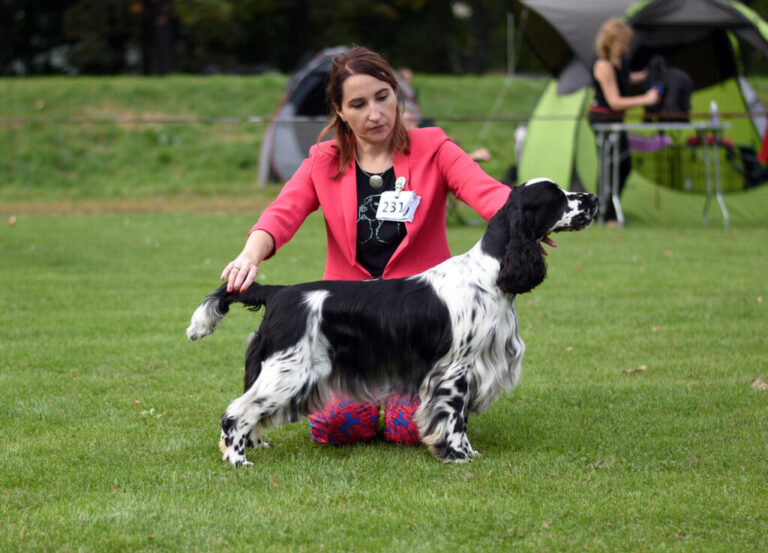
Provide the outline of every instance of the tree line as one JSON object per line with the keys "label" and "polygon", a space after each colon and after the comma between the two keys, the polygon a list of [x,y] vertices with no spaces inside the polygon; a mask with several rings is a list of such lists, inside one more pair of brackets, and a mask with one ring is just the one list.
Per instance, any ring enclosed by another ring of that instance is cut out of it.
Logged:
{"label": "tree line", "polygon": [[259,72],[267,70],[292,71],[305,58],[326,47],[359,43],[383,53],[392,64],[427,72],[483,72],[507,68],[507,0],[467,0],[459,3],[442,0],[313,0],[0,0],[0,74],[108,74],[137,73],[155,75],[176,72]]}
{"label": "tree line", "polygon": [[[69,74],[134,74],[161,75],[176,72],[205,73],[256,73],[273,70],[288,73],[318,50],[337,45],[360,44],[381,52],[394,66],[435,73],[482,73],[508,69],[508,18],[512,0],[104,0],[0,0],[0,75]],[[544,71],[532,53],[514,39],[517,69],[524,71]],[[768,14],[768,0],[743,1],[762,14]]]}

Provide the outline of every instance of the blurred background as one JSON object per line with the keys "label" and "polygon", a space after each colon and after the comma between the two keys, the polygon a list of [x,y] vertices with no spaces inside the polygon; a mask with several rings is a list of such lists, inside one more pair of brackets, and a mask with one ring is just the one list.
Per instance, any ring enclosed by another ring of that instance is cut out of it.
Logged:
{"label": "blurred background", "polygon": [[[523,72],[544,72],[536,57],[515,38],[510,23],[512,0],[398,0],[361,2],[356,0],[318,1],[302,0],[1,0],[0,11],[0,75],[83,74],[109,74],[228,73],[255,74],[270,71],[290,72],[319,50],[333,45],[359,43],[380,52],[396,67],[409,67],[418,72],[443,73],[479,73],[508,70],[510,49],[515,50],[515,68]],[[743,53],[746,72],[767,72],[768,64],[747,49]],[[749,0],[742,2],[764,16],[768,13],[768,0]]]}
{"label": "blurred background", "polygon": [[[425,122],[443,127],[466,151],[488,150],[483,168],[504,183],[546,173],[562,184],[594,190],[597,177],[594,139],[583,123],[590,92],[589,86],[576,96],[547,93],[558,72],[542,62],[542,53],[559,54],[564,44],[552,27],[540,33],[535,11],[556,6],[557,13],[596,13],[617,5],[616,16],[633,2],[585,0],[569,2],[508,0],[335,0],[0,0],[0,205],[0,211],[19,211],[11,202],[62,200],[233,196],[252,196],[255,184],[284,181],[293,171],[282,170],[273,153],[291,151],[275,135],[286,128],[302,156],[324,122],[320,112],[289,102],[297,80],[320,52],[341,45],[359,44],[378,51],[402,74],[413,75],[414,100]],[[768,180],[768,168],[750,180],[737,147],[758,151],[767,119],[762,105],[768,100],[768,57],[743,40],[733,49],[728,77],[739,76],[741,91],[747,81],[754,93],[752,103],[730,85],[705,83],[694,99],[693,114],[708,118],[708,106],[717,98],[722,116],[733,123],[733,155],[722,160],[724,178],[730,175],[733,193]],[[634,220],[667,220],[683,211],[676,201],[661,202],[659,188],[648,188]],[[741,220],[764,220],[763,202],[749,196],[742,211],[734,198],[736,217],[759,204],[760,209]],[[759,17],[768,17],[768,0],[743,0]],[[746,139],[734,133],[750,118],[757,121]],[[690,203],[690,219],[699,220],[701,195]],[[768,42],[764,21],[755,21],[765,46]],[[695,10],[700,2],[669,2]],[[659,205],[670,205],[669,212],[660,216]],[[661,183],[664,188],[681,188],[675,183]],[[683,143],[680,156],[692,151]],[[629,194],[646,190],[637,184]],[[268,126],[284,117],[284,125]],[[646,180],[660,181],[647,171]],[[574,143],[577,135],[588,147]]]}
{"label": "blurred background", "polygon": [[[10,75],[65,74],[135,74],[160,75],[174,72],[195,73],[261,73],[267,71],[290,72],[319,49],[339,44],[360,43],[380,52],[395,66],[409,66],[415,71],[443,73],[483,72],[507,69],[507,14],[510,3],[503,0],[474,0],[451,2],[442,0],[338,1],[280,0],[2,0],[0,27],[0,73]],[[539,69],[532,54],[519,59],[524,68]]]}

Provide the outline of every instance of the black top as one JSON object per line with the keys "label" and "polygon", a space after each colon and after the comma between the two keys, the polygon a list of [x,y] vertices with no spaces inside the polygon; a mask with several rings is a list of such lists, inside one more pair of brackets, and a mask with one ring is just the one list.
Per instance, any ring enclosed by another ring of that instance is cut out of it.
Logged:
{"label": "black top", "polygon": [[[615,114],[620,121],[624,112],[618,111],[612,111],[606,100],[604,92],[599,82],[594,76],[593,70],[592,82],[595,92],[594,99],[592,103],[592,108],[598,108],[602,114]],[[618,89],[621,96],[627,96],[630,83],[630,73],[626,60],[623,60],[621,69],[612,64]]]}
{"label": "black top", "polygon": [[398,222],[377,220],[376,215],[382,192],[395,190],[395,173],[393,167],[381,174],[383,181],[383,186],[377,190],[370,186],[369,177],[356,165],[357,194],[358,200],[357,237],[356,260],[376,278],[381,278],[387,263],[407,233],[404,223]]}

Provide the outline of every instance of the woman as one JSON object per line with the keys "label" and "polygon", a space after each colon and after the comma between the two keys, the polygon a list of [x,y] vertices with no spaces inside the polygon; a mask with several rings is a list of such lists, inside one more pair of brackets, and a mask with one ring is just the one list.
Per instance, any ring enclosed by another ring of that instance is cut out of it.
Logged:
{"label": "woman", "polygon": [[[633,32],[631,28],[618,19],[612,18],[603,24],[596,38],[597,59],[593,66],[593,83],[595,95],[590,111],[589,119],[591,123],[610,122],[623,122],[624,111],[634,107],[654,105],[662,99],[656,88],[651,88],[642,95],[628,96],[628,91],[631,85],[643,82],[647,76],[647,70],[631,73],[624,57],[629,47]],[[619,194],[623,189],[627,178],[631,170],[631,155],[626,133],[621,133],[619,137]],[[609,203],[605,217],[606,223],[612,225],[616,223],[616,214],[613,204]],[[609,171],[613,172],[613,167],[609,166]]]}
{"label": "woman", "polygon": [[[227,281],[227,289],[243,291],[253,282],[262,261],[270,257],[293,236],[308,215],[321,206],[325,218],[327,234],[327,254],[324,279],[355,280],[412,276],[437,264],[450,257],[445,228],[446,200],[449,191],[470,205],[487,220],[505,203],[510,190],[486,174],[438,128],[406,130],[398,97],[398,83],[391,68],[379,55],[361,47],[355,47],[336,57],[332,66],[327,93],[332,110],[331,119],[307,158],[253,227],[243,250],[223,271],[221,278]],[[312,437],[319,442],[340,445],[373,438],[378,430],[379,406],[334,397],[323,410],[310,416]],[[418,444],[418,433],[412,416],[418,406],[418,397],[396,396],[387,398],[385,409],[385,438],[399,443]],[[395,191],[396,185],[404,194],[411,192],[421,200],[410,221],[390,221],[377,218],[377,208],[383,193]],[[336,140],[319,142],[332,130]]]}

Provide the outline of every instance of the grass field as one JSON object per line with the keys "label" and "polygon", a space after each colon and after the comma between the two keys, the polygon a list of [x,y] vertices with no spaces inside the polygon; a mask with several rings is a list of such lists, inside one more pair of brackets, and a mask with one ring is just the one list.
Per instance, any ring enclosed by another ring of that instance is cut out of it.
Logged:
{"label": "grass field", "polygon": [[[193,308],[215,285],[220,267],[239,246],[250,217],[187,214],[22,217],[0,229],[2,251],[0,306],[0,385],[4,391],[0,409],[0,461],[4,508],[0,520],[0,548],[5,551],[97,551],[257,549],[271,551],[458,551],[466,549],[540,551],[725,551],[766,549],[765,481],[768,476],[768,393],[751,386],[758,376],[766,380],[768,230],[674,229],[629,228],[621,232],[601,228],[559,237],[560,247],[550,254],[550,276],[538,290],[519,299],[522,334],[528,346],[521,386],[470,423],[470,440],[485,456],[471,465],[443,466],[421,448],[403,448],[382,443],[338,449],[312,444],[306,422],[267,432],[274,449],[250,453],[255,467],[238,471],[219,460],[216,419],[241,388],[243,341],[256,324],[256,315],[236,309],[214,335],[195,345],[186,341],[184,331]],[[266,282],[295,282],[318,277],[323,263],[323,223],[317,215],[261,274]],[[462,251],[479,237],[480,227],[450,227],[453,250]]]}
{"label": "grass field", "polygon": [[[273,114],[283,94],[286,77],[273,75],[258,77],[170,77],[166,79],[118,78],[86,78],[0,79],[0,201],[52,200],[98,198],[102,199],[200,197],[253,194],[264,123],[210,123],[213,118],[246,119],[251,116],[268,117]],[[503,77],[451,77],[420,75],[416,81],[423,113],[433,117],[468,150],[487,145],[494,159],[486,164],[487,171],[501,180],[514,159],[514,121],[441,121],[440,117],[496,115],[523,119],[529,113],[546,81],[540,78],[522,78],[505,87]]]}
{"label": "grass field", "polygon": [[[268,115],[282,92],[283,77],[266,77],[254,95],[254,79],[175,77],[167,80],[111,79],[0,80],[0,214],[0,492],[0,550],[5,551],[606,551],[768,551],[768,518],[765,507],[768,453],[768,357],[768,229],[765,225],[722,227],[638,222],[620,231],[599,227],[557,237],[560,247],[550,252],[548,279],[532,293],[518,298],[521,332],[528,347],[520,387],[469,422],[469,439],[484,456],[470,465],[441,465],[423,448],[404,448],[381,442],[339,449],[312,444],[306,421],[265,433],[274,448],[250,453],[254,468],[236,470],[219,460],[218,416],[241,390],[244,341],[259,316],[236,308],[213,335],[194,345],[183,335],[193,310],[215,285],[222,266],[241,248],[246,231],[277,189],[254,190],[260,132],[257,126],[136,123],[63,124],[55,120],[92,112],[100,117]],[[276,257],[262,265],[262,282],[298,282],[320,278],[324,257],[324,224],[317,213]],[[419,76],[418,86],[430,113],[460,112],[474,88],[478,113],[492,108],[503,80]],[[502,102],[502,113],[519,113],[540,82],[533,79],[516,83]],[[503,129],[458,121],[448,130],[467,146]],[[453,225],[448,230],[453,252],[463,252],[479,238],[483,227]]]}

